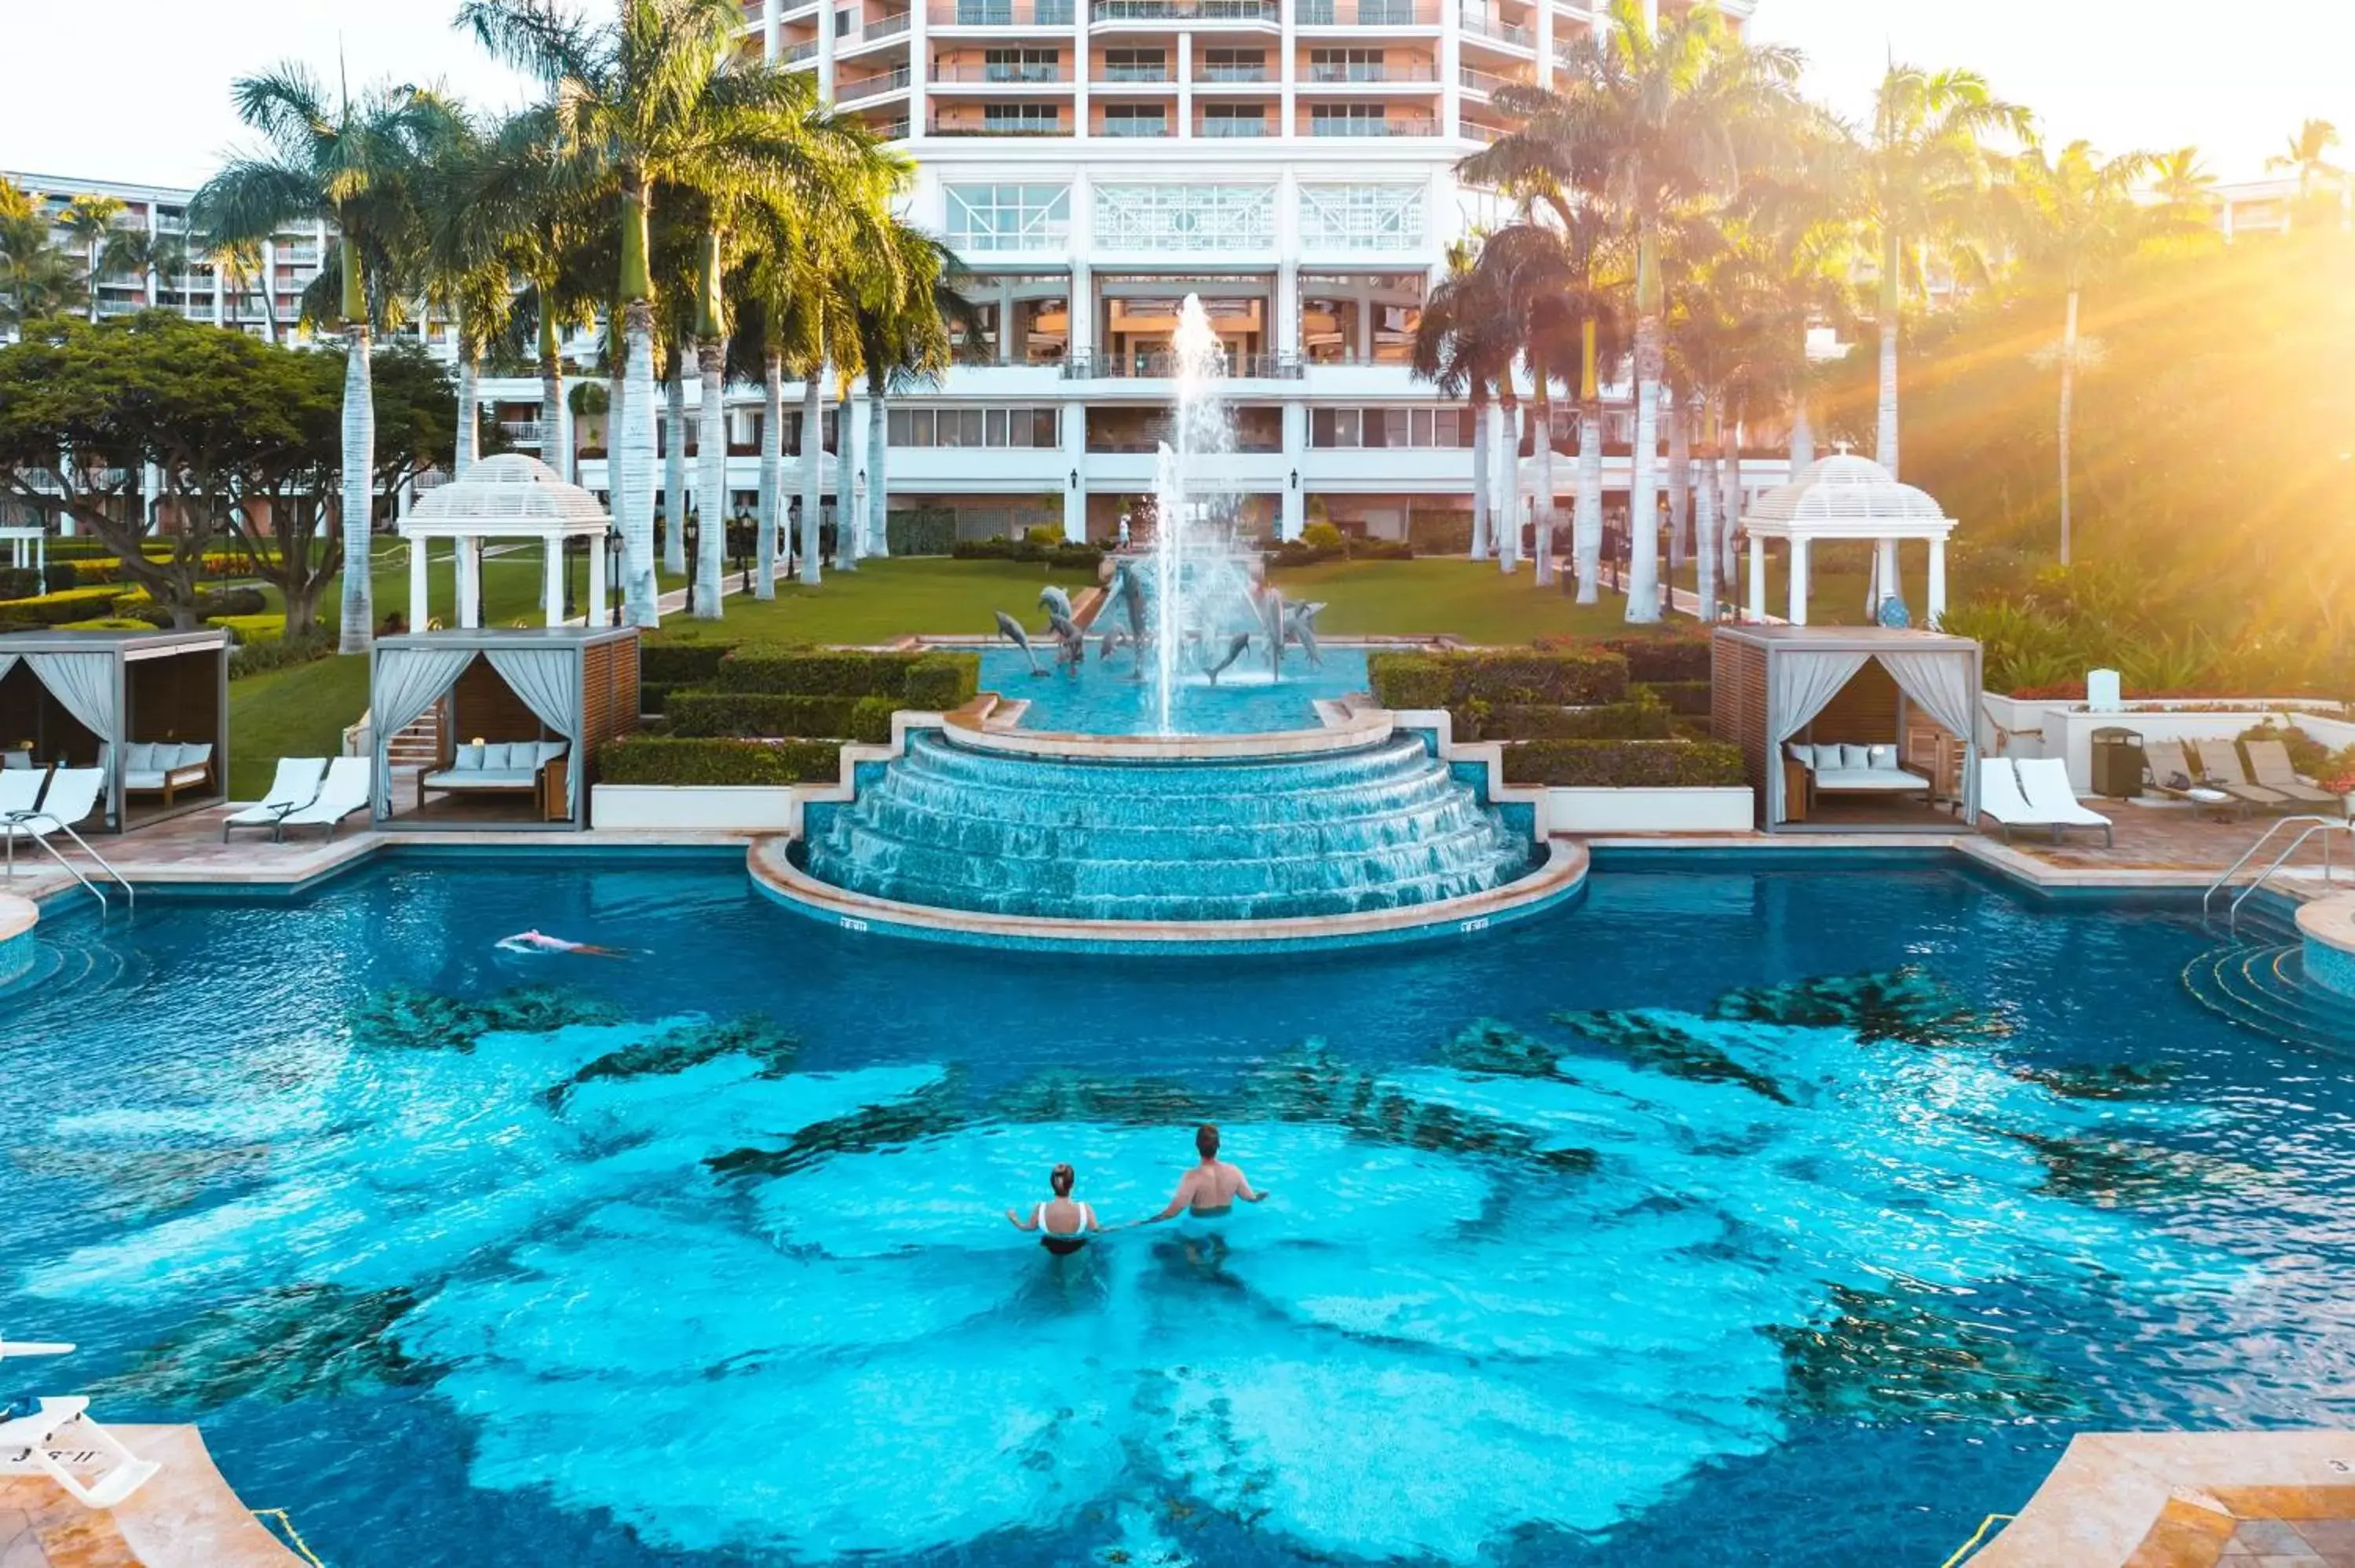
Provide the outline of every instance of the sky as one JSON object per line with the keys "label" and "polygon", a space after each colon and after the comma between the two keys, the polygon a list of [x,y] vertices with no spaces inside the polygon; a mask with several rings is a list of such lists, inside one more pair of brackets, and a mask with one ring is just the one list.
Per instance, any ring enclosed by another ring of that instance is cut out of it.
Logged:
{"label": "sky", "polygon": [[[1795,45],[1807,54],[1809,90],[1850,116],[1861,114],[1885,58],[1980,69],[2002,95],[2039,111],[2050,139],[2089,138],[2105,152],[2200,145],[2209,169],[2226,181],[2258,177],[2304,117],[2333,120],[2347,143],[2337,161],[2355,164],[2355,0],[1758,0],[1753,37]],[[13,69],[0,96],[0,168],[56,175],[196,185],[245,139],[229,104],[233,77],[294,58],[331,80],[340,57],[353,80],[436,81],[475,102],[497,107],[522,102],[527,88],[449,26],[454,0],[3,0],[11,48],[22,61],[89,61],[96,69]]]}

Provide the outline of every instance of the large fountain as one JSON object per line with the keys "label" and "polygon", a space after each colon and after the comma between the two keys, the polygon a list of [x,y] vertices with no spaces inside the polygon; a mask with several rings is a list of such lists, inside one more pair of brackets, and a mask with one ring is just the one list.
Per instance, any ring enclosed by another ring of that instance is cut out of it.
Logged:
{"label": "large fountain", "polygon": [[[1362,654],[1324,655],[1315,630],[1316,604],[1290,603],[1261,580],[1260,557],[1239,533],[1223,348],[1197,298],[1187,296],[1173,347],[1175,395],[1170,439],[1160,447],[1150,538],[1115,556],[1088,628],[1057,588],[1041,595],[1057,655],[1048,670],[1015,616],[997,617],[1020,657],[984,674],[990,690],[965,710],[903,725],[894,748],[851,752],[843,789],[805,804],[800,835],[755,848],[755,875],[789,906],[853,930],[1007,946],[1189,952],[1326,946],[1480,930],[1573,896],[1583,878],[1583,853],[1547,836],[1543,792],[1506,788],[1492,747],[1449,746],[1444,715],[1391,715],[1333,683],[1363,683]],[[1271,683],[1298,695],[1275,726],[1238,734],[1234,715],[1265,716]]]}

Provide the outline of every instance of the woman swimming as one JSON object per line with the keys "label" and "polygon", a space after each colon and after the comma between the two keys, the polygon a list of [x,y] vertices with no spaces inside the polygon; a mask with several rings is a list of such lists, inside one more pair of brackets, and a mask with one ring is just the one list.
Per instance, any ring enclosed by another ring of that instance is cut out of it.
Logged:
{"label": "woman swimming", "polygon": [[1091,1205],[1074,1201],[1071,1195],[1076,1181],[1074,1168],[1067,1163],[1058,1163],[1050,1174],[1054,1198],[1039,1204],[1027,1220],[1012,1208],[1006,1210],[1007,1218],[1019,1229],[1040,1232],[1042,1244],[1052,1255],[1066,1255],[1078,1252],[1084,1245],[1087,1233],[1102,1231]]}

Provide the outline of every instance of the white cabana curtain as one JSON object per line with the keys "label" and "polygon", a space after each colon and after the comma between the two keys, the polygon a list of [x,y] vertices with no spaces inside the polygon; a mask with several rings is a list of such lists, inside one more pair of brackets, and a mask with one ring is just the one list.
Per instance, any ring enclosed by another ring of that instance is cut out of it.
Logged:
{"label": "white cabana curtain", "polygon": [[391,813],[391,783],[388,752],[389,739],[422,715],[453,686],[476,653],[472,650],[393,648],[378,651],[371,716],[376,813],[380,819]]}
{"label": "white cabana curtain", "polygon": [[1814,719],[1846,685],[1871,657],[1864,652],[1777,651],[1771,656],[1767,710],[1771,717],[1766,770],[1770,825],[1785,821],[1784,744]]}
{"label": "white cabana curtain", "polygon": [[1907,697],[1940,726],[1962,742],[1966,749],[1962,785],[1966,823],[1977,821],[1976,713],[1975,659],[1966,652],[1950,651],[1942,652],[1885,652],[1877,656]]}
{"label": "white cabana curtain", "polygon": [[19,655],[0,652],[0,679],[4,679],[18,660]]}
{"label": "white cabana curtain", "polygon": [[100,743],[101,796],[109,825],[115,821],[114,790],[115,745],[118,725],[114,654],[111,652],[51,652],[21,655],[27,665],[79,724],[94,733]]}
{"label": "white cabana curtain", "polygon": [[575,677],[580,666],[578,652],[570,649],[498,650],[487,652],[492,667],[543,723],[570,742],[567,753],[568,813],[572,810],[581,770],[581,703]]}

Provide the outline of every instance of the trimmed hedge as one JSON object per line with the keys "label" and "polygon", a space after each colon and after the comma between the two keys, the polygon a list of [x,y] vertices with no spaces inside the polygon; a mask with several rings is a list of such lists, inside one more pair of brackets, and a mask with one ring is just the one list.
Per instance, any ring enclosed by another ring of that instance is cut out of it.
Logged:
{"label": "trimmed hedge", "polygon": [[70,621],[101,619],[118,613],[119,590],[112,586],[97,585],[0,602],[0,623],[15,623],[36,627],[59,627]]}
{"label": "trimmed hedge", "polygon": [[314,629],[313,635],[243,645],[232,650],[227,671],[231,681],[307,663],[336,654],[335,641]]}
{"label": "trimmed hedge", "polygon": [[768,741],[719,738],[687,738],[640,735],[609,742],[600,747],[595,757],[598,782],[618,785],[698,786],[781,786],[804,782],[833,782],[840,777],[840,743],[811,739]]}
{"label": "trimmed hedge", "polygon": [[1675,715],[1707,718],[1712,712],[1713,683],[1704,678],[1691,681],[1653,681],[1635,687],[1638,695],[1647,693]]}
{"label": "trimmed hedge", "polygon": [[956,514],[952,507],[921,507],[886,512],[886,541],[892,556],[946,556],[951,554],[955,542]]}
{"label": "trimmed hedge", "polygon": [[683,737],[824,737],[879,743],[890,740],[891,713],[899,705],[890,697],[791,694],[762,692],[687,690],[670,693],[664,712],[672,734]]}
{"label": "trimmed hedge", "polygon": [[1738,746],[1715,741],[1550,739],[1523,742],[1507,747],[1504,761],[1505,777],[1508,783],[1571,787],[1634,788],[1726,787],[1747,783],[1742,753]]}
{"label": "trimmed hedge", "polygon": [[1593,651],[1575,652],[1491,651],[1479,652],[1440,654],[1375,653],[1368,659],[1369,683],[1376,699],[1388,708],[1458,708],[1475,701],[1497,705],[1588,706],[1625,703],[1628,696],[1628,662],[1616,653]]}
{"label": "trimmed hedge", "polygon": [[1093,572],[1101,567],[1104,552],[1094,546],[1065,544],[1047,546],[1025,538],[1018,540],[996,535],[985,538],[956,540],[948,553],[955,559],[993,559],[1043,564],[1052,567]]}
{"label": "trimmed hedge", "polygon": [[701,643],[668,643],[640,641],[639,654],[641,682],[677,685],[710,681],[716,677],[720,662],[738,645],[725,642]]}
{"label": "trimmed hedge", "polygon": [[978,690],[980,661],[976,654],[884,652],[738,646],[719,662],[709,682],[713,689],[730,692],[853,698],[873,696],[896,699],[899,705],[932,710],[954,708],[971,699]]}
{"label": "trimmed hedge", "polygon": [[207,618],[206,625],[231,631],[233,645],[249,648],[276,642],[282,638],[286,630],[285,620],[282,614],[263,612],[251,614],[223,615]]}
{"label": "trimmed hedge", "polygon": [[1708,635],[1678,635],[1607,639],[1594,645],[1621,654],[1627,660],[1631,680],[1645,683],[1708,683],[1712,678],[1711,641]]}
{"label": "trimmed hedge", "polygon": [[1483,704],[1476,701],[1455,711],[1455,732],[1457,739],[1517,741],[1561,738],[1609,739],[1667,739],[1673,734],[1671,711],[1656,702],[1637,701],[1587,707]]}

